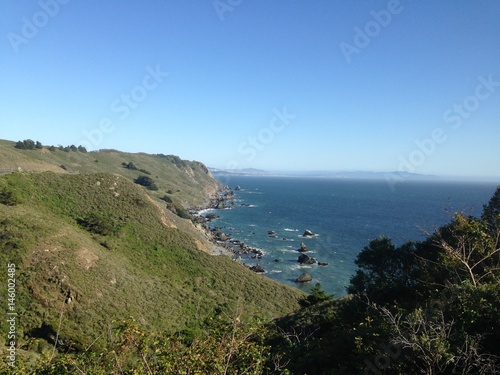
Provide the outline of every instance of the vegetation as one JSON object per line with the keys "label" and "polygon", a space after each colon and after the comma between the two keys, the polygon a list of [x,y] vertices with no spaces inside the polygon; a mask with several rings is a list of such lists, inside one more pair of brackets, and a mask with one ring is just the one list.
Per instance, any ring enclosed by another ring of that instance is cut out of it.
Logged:
{"label": "vegetation", "polygon": [[440,228],[422,243],[408,243],[396,248],[388,238],[380,238],[372,241],[357,256],[358,270],[351,280],[347,297],[332,301],[327,300],[301,309],[292,315],[277,320],[271,334],[267,336],[267,344],[272,346],[271,356],[279,357],[288,364],[286,368],[296,374],[492,374],[500,372],[500,242],[500,186],[479,219],[456,214],[451,223]]}
{"label": "vegetation", "polygon": [[[43,373],[63,372],[59,366],[74,360],[79,364],[115,347],[107,332],[115,326],[113,322],[134,319],[144,336],[157,335],[171,341],[179,331],[185,336],[202,340],[198,335],[209,329],[204,322],[217,311],[226,315],[240,306],[245,307],[240,316],[242,327],[256,317],[268,320],[296,309],[302,293],[258,275],[226,257],[216,257],[200,251],[193,237],[168,224],[142,188],[124,178],[103,173],[86,175],[45,173],[13,173],[0,176],[1,207],[0,226],[0,260],[2,264],[15,263],[17,276],[16,305],[21,317],[17,326],[20,366],[25,352],[27,369],[31,359],[38,358],[41,368],[34,373]],[[0,282],[6,285],[5,272],[0,277]],[[184,345],[187,338],[171,345]],[[51,353],[45,363],[43,357],[45,352]],[[53,347],[58,349],[51,361]],[[107,373],[109,367],[103,367],[102,373]],[[124,352],[116,355],[130,356]],[[190,345],[185,350],[194,350]],[[5,287],[1,295],[5,298]]]}
{"label": "vegetation", "polygon": [[[180,202],[203,202],[210,193],[205,187],[218,187],[202,164],[164,155],[124,154],[112,149],[90,154],[19,149],[11,142],[0,141],[0,170],[51,170],[55,172],[34,173],[18,172],[0,175],[0,262],[16,264],[16,304],[20,318],[17,327],[18,345],[15,374],[28,374],[324,374],[500,374],[500,186],[478,218],[459,214],[421,242],[410,242],[397,246],[384,236],[371,241],[360,251],[346,297],[335,299],[316,285],[309,296],[257,275],[225,257],[213,257],[200,250],[200,240],[191,221],[179,219],[186,206]],[[133,183],[139,169],[125,167],[131,163],[151,171],[160,190],[152,191]],[[0,373],[13,373],[4,361],[0,362]],[[0,283],[6,285],[5,272],[0,275]],[[5,287],[0,294],[6,300]]]}
{"label": "vegetation", "polygon": [[42,148],[42,144],[38,141],[36,141],[36,142],[30,139],[26,139],[26,140],[17,142],[14,147],[18,149],[29,150],[40,149]]}
{"label": "vegetation", "polygon": [[[262,323],[255,321],[250,324],[243,324],[238,316],[228,317],[216,312],[212,317],[208,318],[195,336],[185,332],[169,335],[164,333],[156,334],[146,333],[133,319],[113,323],[108,333],[109,349],[101,352],[87,350],[82,353],[67,353],[54,356],[49,347],[45,348],[36,364],[25,358],[19,361],[17,374],[54,375],[80,373],[98,375],[121,374],[236,374],[262,374],[271,370],[267,365],[272,359],[270,349],[263,344],[266,330]],[[35,346],[40,343],[33,341],[29,346]]]}
{"label": "vegetation", "polygon": [[155,191],[159,189],[158,187],[153,180],[153,179],[147,176],[143,175],[142,175],[133,181],[135,182],[135,183],[145,187],[150,190],[154,190]]}
{"label": "vegetation", "polygon": [[[30,139],[25,139],[27,140],[19,141],[13,146],[17,149],[24,150],[33,150],[37,149],[39,150],[43,149],[43,145],[38,141],[34,141]],[[88,153],[85,147],[80,145],[78,147],[74,145],[64,147],[60,145],[58,148],[59,150],[67,152],[77,152]],[[55,146],[50,146],[46,148],[53,153],[57,150]]]}
{"label": "vegetation", "polygon": [[[175,196],[175,202],[184,208],[189,208],[207,205],[211,199],[221,187],[220,183],[213,178],[206,166],[199,162],[182,160],[176,156],[152,155],[141,153],[132,154],[113,150],[101,150],[97,152],[72,152],[70,147],[43,147],[39,149],[29,150],[15,148],[16,142],[0,140],[0,171],[46,171],[52,171],[58,173],[75,173],[86,174],[103,172],[118,175],[132,181],[138,177],[138,171],[147,176],[155,176],[154,180],[159,189],[149,191],[152,199],[158,199],[167,191],[178,192]],[[138,170],[128,168],[124,166],[130,163]],[[66,170],[62,169],[61,165],[65,166]],[[65,148],[69,152],[64,152]]]}

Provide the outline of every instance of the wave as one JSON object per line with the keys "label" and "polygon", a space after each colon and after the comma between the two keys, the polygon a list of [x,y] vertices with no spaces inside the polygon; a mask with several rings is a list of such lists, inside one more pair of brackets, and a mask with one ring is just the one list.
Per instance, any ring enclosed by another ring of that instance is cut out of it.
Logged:
{"label": "wave", "polygon": [[291,232],[297,232],[300,230],[296,229],[284,228],[284,231]]}
{"label": "wave", "polygon": [[312,265],[307,265],[299,263],[298,263],[295,265],[289,266],[289,269],[292,270],[310,269],[313,268]]}
{"label": "wave", "polygon": [[312,236],[304,236],[301,234],[296,237],[298,237],[304,239],[310,239],[315,238],[320,236],[320,234],[315,234]]}

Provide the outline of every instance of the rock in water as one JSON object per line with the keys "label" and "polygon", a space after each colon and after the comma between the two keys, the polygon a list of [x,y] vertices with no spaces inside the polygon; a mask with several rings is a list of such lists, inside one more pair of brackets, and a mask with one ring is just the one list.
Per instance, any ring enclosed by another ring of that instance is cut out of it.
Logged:
{"label": "rock in water", "polygon": [[303,235],[303,237],[312,237],[316,235],[311,231],[306,229]]}
{"label": "rock in water", "polygon": [[302,244],[301,242],[300,247],[297,251],[301,252],[302,253],[309,251],[307,247],[303,242]]}
{"label": "rock in water", "polygon": [[307,256],[309,255],[301,254],[298,258],[298,262],[304,264],[312,264],[316,263],[316,260],[314,258]]}
{"label": "rock in water", "polygon": [[249,268],[251,269],[251,270],[257,273],[264,273],[265,271],[261,265],[259,264],[256,265]]}
{"label": "rock in water", "polygon": [[312,281],[312,277],[311,275],[307,273],[303,273],[297,278],[295,282],[298,283],[304,283]]}

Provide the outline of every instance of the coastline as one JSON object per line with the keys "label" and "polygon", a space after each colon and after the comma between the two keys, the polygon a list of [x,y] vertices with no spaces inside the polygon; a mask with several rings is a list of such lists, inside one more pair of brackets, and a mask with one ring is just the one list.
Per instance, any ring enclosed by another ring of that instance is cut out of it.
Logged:
{"label": "coastline", "polygon": [[[228,186],[224,186],[210,202],[208,206],[190,210],[190,213],[194,218],[197,223],[201,225],[200,230],[202,230],[212,245],[212,255],[217,256],[227,256],[236,261],[241,262],[241,256],[249,256],[254,259],[261,259],[263,255],[263,251],[259,249],[251,247],[240,241],[232,238],[222,231],[222,228],[215,226],[210,226],[211,221],[218,218],[217,210],[232,209],[234,205],[234,191]],[[253,269],[252,267],[247,266],[248,268]],[[265,272],[260,270],[257,272]]]}

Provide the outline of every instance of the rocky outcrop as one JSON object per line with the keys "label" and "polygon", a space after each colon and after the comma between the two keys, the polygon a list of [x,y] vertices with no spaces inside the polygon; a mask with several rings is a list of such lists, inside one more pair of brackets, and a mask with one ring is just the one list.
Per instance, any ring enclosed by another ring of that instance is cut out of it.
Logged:
{"label": "rocky outcrop", "polygon": [[316,235],[311,231],[306,229],[303,235],[303,237],[313,237]]}
{"label": "rocky outcrop", "polygon": [[312,277],[311,275],[307,273],[303,273],[294,281],[297,283],[304,283],[311,282],[313,278]]}
{"label": "rocky outcrop", "polygon": [[257,273],[264,273],[265,271],[263,267],[259,264],[256,265],[248,268],[251,268],[249,269]]}
{"label": "rocky outcrop", "polygon": [[330,263],[324,262],[318,262],[318,264],[317,262],[318,266],[326,266]]}
{"label": "rocky outcrop", "polygon": [[309,250],[306,245],[302,242],[300,245],[300,248],[296,251],[302,252],[300,253],[308,252]]}
{"label": "rocky outcrop", "polygon": [[316,263],[316,260],[314,258],[310,257],[309,256],[305,254],[301,254],[298,258],[298,262],[302,264],[312,264]]}
{"label": "rocky outcrop", "polygon": [[277,238],[277,235],[275,231],[271,230],[269,230],[268,233],[268,237],[271,238]]}

